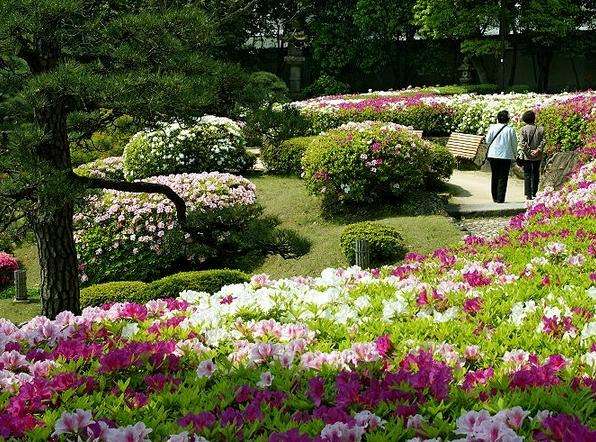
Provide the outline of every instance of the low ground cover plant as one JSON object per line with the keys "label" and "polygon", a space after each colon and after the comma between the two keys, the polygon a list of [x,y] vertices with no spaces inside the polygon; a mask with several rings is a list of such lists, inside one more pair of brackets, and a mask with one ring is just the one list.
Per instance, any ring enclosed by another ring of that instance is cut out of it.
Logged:
{"label": "low ground cover plant", "polygon": [[38,316],[20,328],[0,319],[0,338],[5,349],[0,356],[0,433],[5,439],[109,441],[218,441],[237,439],[261,441],[420,440],[586,441],[595,439],[594,379],[596,367],[596,328],[594,301],[596,294],[596,159],[581,166],[561,190],[541,192],[524,213],[513,218],[506,232],[490,240],[469,236],[460,246],[440,249],[427,255],[410,252],[401,264],[367,271],[357,268],[325,270],[320,277],[271,280],[265,275],[254,275],[250,282],[225,286],[214,294],[186,290],[176,299],[150,301],[145,304],[121,303],[85,309],[80,317],[64,312],[53,321]]}

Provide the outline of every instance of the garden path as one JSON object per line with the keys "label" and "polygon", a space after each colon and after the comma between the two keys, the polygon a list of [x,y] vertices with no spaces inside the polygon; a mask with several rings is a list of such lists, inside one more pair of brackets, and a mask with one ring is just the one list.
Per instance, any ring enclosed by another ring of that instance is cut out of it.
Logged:
{"label": "garden path", "polygon": [[[450,204],[493,204],[491,195],[490,186],[491,177],[490,173],[479,171],[467,171],[455,170],[448,184],[449,192],[451,195]],[[508,180],[508,186],[506,196],[506,203],[525,203],[524,186],[524,181],[512,176]]]}

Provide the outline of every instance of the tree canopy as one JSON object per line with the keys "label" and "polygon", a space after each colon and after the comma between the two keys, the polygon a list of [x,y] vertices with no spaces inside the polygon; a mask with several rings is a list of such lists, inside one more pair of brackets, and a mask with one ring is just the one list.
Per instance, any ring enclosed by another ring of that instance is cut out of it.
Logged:
{"label": "tree canopy", "polygon": [[[72,237],[72,216],[74,204],[88,188],[114,188],[120,190],[159,192],[174,200],[184,219],[184,202],[167,188],[131,183],[104,182],[77,176],[73,173],[69,150],[72,144],[114,124],[118,116],[129,115],[140,125],[149,125],[157,121],[186,120],[214,111],[225,115],[235,105],[245,78],[240,67],[225,60],[225,50],[235,42],[225,30],[253,4],[221,1],[207,8],[205,2],[177,0],[5,0],[0,5],[0,83],[3,91],[0,97],[0,111],[3,133],[0,155],[2,222],[8,224],[24,217],[36,234],[42,270],[42,298],[45,314],[52,316],[64,309],[78,311],[78,290],[76,254]],[[242,35],[242,29],[236,28],[237,35]]]}

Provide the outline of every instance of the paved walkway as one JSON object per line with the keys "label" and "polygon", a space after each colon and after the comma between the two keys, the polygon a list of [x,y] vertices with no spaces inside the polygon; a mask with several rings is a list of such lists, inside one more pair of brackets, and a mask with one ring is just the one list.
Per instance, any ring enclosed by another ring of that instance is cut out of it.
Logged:
{"label": "paved walkway", "polygon": [[448,184],[448,191],[451,195],[449,200],[450,208],[450,212],[460,216],[472,216],[476,215],[491,216],[502,216],[511,215],[521,211],[525,208],[524,184],[522,180],[510,176],[506,196],[506,202],[503,204],[497,204],[492,201],[490,186],[491,177],[490,173],[479,171],[465,171],[455,170]]}

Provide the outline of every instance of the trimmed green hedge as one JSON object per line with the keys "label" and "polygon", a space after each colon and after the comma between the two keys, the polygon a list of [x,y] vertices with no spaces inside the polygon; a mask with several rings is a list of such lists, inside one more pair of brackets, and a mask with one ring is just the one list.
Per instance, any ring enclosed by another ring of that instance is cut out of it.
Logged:
{"label": "trimmed green hedge", "polygon": [[99,306],[106,303],[121,302],[129,301],[143,303],[147,301],[146,293],[148,284],[140,281],[114,281],[90,286],[82,289],[80,295],[80,303],[82,308],[90,306]]}
{"label": "trimmed green hedge", "polygon": [[218,269],[210,270],[185,272],[177,273],[149,283],[137,281],[119,281],[93,285],[82,289],[80,297],[81,307],[98,306],[106,303],[121,302],[131,302],[144,303],[153,299],[175,298],[184,290],[202,291],[212,293],[217,292],[222,286],[250,281],[250,276],[238,270]]}
{"label": "trimmed green hedge", "polygon": [[280,143],[273,142],[264,144],[261,151],[261,157],[264,163],[267,168],[268,172],[276,174],[289,175],[294,174],[299,176],[302,172],[302,165],[301,163],[302,157],[307,148],[319,137],[316,136],[304,136],[291,138]]}
{"label": "trimmed green hedge", "polygon": [[150,299],[171,298],[177,297],[181,291],[187,290],[200,291],[211,293],[217,292],[223,286],[238,283],[248,282],[251,278],[246,274],[237,270],[232,270],[225,269],[221,270],[212,270],[183,272],[168,276],[153,282],[149,284],[148,291]]}
{"label": "trimmed green hedge", "polygon": [[352,266],[355,262],[355,257],[354,244],[356,240],[365,240],[369,242],[371,255],[371,265],[375,266],[393,263],[403,259],[407,251],[404,241],[398,230],[389,225],[366,221],[348,225],[341,234],[340,239],[341,247],[346,258]]}

